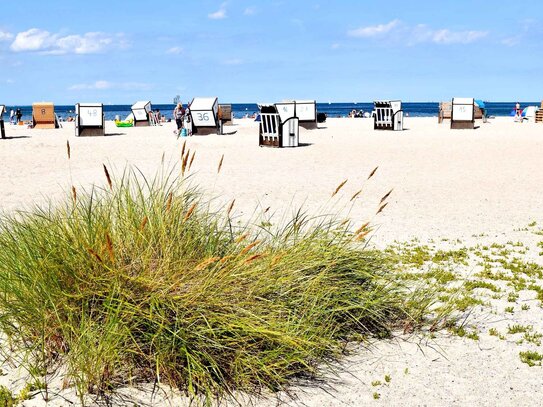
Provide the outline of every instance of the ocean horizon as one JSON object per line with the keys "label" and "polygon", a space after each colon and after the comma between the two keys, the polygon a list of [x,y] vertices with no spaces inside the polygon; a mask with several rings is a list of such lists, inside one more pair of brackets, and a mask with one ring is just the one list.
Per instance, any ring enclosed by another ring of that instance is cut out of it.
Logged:
{"label": "ocean horizon", "polygon": [[[317,111],[324,113],[329,117],[347,117],[350,112],[354,110],[358,111],[369,112],[373,111],[373,102],[317,102]],[[438,112],[439,102],[403,102],[402,106],[404,113],[410,117],[437,117]],[[484,101],[488,116],[510,116],[515,106],[516,102],[488,102]],[[104,112],[106,120],[113,120],[118,116],[123,119],[130,114],[131,104],[104,104]],[[258,112],[258,107],[257,103],[232,103],[224,102],[219,100],[219,103],[231,104],[234,118],[241,118],[252,115]],[[23,114],[22,120],[30,120],[32,117],[32,105],[6,105],[5,121],[9,120],[9,113],[10,109],[20,108]],[[74,115],[74,105],[55,105],[55,112],[60,118],[64,119]],[[167,119],[171,119],[175,104],[152,104],[153,110],[158,109]],[[540,102],[520,102],[522,108],[529,106],[540,106]]]}

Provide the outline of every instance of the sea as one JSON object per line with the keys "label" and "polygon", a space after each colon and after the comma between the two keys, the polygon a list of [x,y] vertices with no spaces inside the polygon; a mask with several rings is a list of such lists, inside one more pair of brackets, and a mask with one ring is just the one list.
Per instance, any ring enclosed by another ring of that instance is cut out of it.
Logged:
{"label": "sea", "polygon": [[[326,113],[327,117],[347,117],[351,111],[355,110],[358,112],[371,112],[373,109],[373,102],[331,103],[317,103],[317,112]],[[439,102],[419,102],[415,103],[403,102],[402,106],[404,113],[410,117],[437,117]],[[485,106],[488,116],[511,116],[516,102],[485,102]],[[104,111],[106,120],[114,120],[117,116],[122,120],[126,118],[130,113],[131,105],[104,105]],[[249,117],[258,112],[258,107],[256,103],[232,103],[232,110],[235,118]],[[32,116],[32,106],[19,106],[7,105],[4,119],[9,121],[9,113],[10,109],[20,108],[23,115],[22,120],[31,120]],[[74,105],[55,105],[55,113],[62,119],[66,120],[69,116],[74,116]],[[171,104],[152,104],[153,111],[157,109],[168,119],[172,118],[172,113],[175,105]],[[521,102],[521,107],[532,106],[540,106],[540,102]],[[221,101],[219,103],[229,103]]]}

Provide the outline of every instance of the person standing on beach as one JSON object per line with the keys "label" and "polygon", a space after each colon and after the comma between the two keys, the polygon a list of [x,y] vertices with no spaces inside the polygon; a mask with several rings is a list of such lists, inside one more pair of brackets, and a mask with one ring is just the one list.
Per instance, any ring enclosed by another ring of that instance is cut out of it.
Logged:
{"label": "person standing on beach", "polygon": [[17,123],[19,123],[20,122],[22,117],[22,113],[20,108],[18,108],[16,109],[16,113]]}
{"label": "person standing on beach", "polygon": [[181,130],[183,126],[183,118],[185,114],[185,111],[183,107],[181,102],[179,102],[175,108],[173,112],[173,116],[176,122],[177,128],[177,134],[180,134]]}
{"label": "person standing on beach", "polygon": [[10,124],[14,124],[15,116],[15,112],[12,108],[10,111]]}
{"label": "person standing on beach", "polygon": [[521,111],[521,107],[519,102],[517,102],[515,106],[515,121],[518,121],[522,122]]}

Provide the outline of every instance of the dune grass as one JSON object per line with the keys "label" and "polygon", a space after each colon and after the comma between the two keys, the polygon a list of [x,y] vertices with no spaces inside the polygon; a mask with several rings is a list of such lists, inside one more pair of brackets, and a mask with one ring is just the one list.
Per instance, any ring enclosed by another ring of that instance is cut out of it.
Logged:
{"label": "dune grass", "polygon": [[104,395],[118,387],[139,382],[159,382],[172,385],[205,402],[240,391],[256,394],[264,389],[277,390],[285,388],[293,377],[313,377],[341,355],[348,341],[387,336],[395,326],[419,323],[433,299],[427,292],[406,289],[389,270],[386,255],[366,248],[359,240],[365,231],[350,232],[351,225],[326,218],[312,218],[299,213],[284,227],[233,227],[231,207],[213,212],[205,198],[184,179],[175,179],[171,173],[149,180],[129,169],[118,179],[112,179],[106,169],[109,187],[72,192],[63,204],[3,216],[0,225],[0,329],[15,347],[30,354],[29,361],[45,378],[61,366],[69,384],[75,386],[81,397],[88,393]]}

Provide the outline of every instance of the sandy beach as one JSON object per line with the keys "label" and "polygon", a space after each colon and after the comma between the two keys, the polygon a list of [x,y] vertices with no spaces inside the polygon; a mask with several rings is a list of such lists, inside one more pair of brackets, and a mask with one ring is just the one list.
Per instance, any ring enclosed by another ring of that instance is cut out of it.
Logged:
{"label": "sandy beach", "polygon": [[[520,242],[525,250],[513,254],[543,266],[537,245],[543,238],[537,233],[543,221],[543,124],[514,123],[512,118],[498,117],[486,123],[478,122],[476,130],[450,130],[448,121],[439,125],[436,118],[405,118],[405,132],[374,131],[372,119],[329,119],[316,130],[300,129],[301,147],[289,149],[262,148],[258,146],[258,122],[241,118],[225,128],[226,135],[196,136],[178,139],[174,133],[175,123],[167,123],[159,127],[117,128],[112,121],[106,123],[106,137],[85,138],[75,137],[73,123],[63,123],[63,129],[38,130],[6,125],[7,140],[0,140],[0,162],[1,210],[8,213],[29,208],[34,204],[60,201],[73,184],[78,189],[105,184],[102,163],[119,175],[126,166],[135,166],[151,177],[162,167],[171,168],[179,159],[183,141],[196,155],[190,177],[212,197],[218,197],[218,205],[235,201],[234,214],[242,223],[269,207],[275,223],[302,206],[310,214],[336,213],[341,217],[349,217],[357,225],[370,221],[375,228],[370,242],[382,249],[393,243],[416,241],[439,250]],[[519,351],[539,348],[511,336],[503,340],[487,333],[491,327],[503,331],[511,324],[531,325],[535,331],[543,331],[543,310],[533,291],[522,290],[517,301],[512,303],[505,298],[491,298],[488,306],[478,306],[469,317],[469,323],[480,331],[478,341],[441,332],[432,338],[402,336],[359,349],[345,360],[340,374],[330,378],[328,386],[293,386],[292,397],[279,395],[287,404],[310,406],[414,405],[439,406],[443,405],[528,406],[541,404],[541,366],[530,367],[519,360]],[[0,384],[17,387],[17,367],[4,366]],[[183,398],[161,395],[151,401],[143,395],[139,403],[180,405]],[[479,268],[476,256],[457,271],[464,275],[475,273]],[[388,206],[376,216],[381,197],[392,189]],[[70,405],[60,395],[49,405]],[[330,195],[344,179],[346,184],[334,198]],[[24,405],[44,405],[39,396]],[[276,405],[277,400],[258,401],[257,405]],[[70,142],[72,159],[67,161],[66,141]],[[217,166],[224,154],[222,171],[217,175]],[[361,193],[353,203],[349,199],[361,189]],[[367,181],[369,173],[377,167],[376,175]],[[503,311],[509,306],[515,306],[515,313]],[[69,389],[62,394],[70,398]]]}

